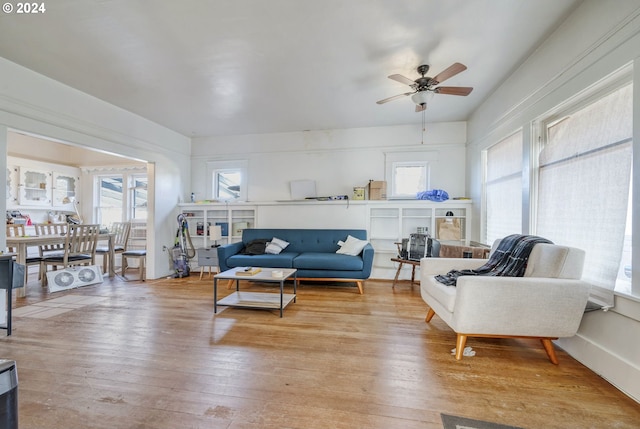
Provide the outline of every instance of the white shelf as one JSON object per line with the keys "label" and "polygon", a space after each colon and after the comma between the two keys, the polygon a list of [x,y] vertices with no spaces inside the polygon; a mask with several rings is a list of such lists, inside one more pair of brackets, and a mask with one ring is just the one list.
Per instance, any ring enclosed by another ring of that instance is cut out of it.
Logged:
{"label": "white shelf", "polygon": [[[196,248],[204,248],[209,247],[213,243],[208,234],[208,226],[222,223],[226,223],[227,234],[217,241],[217,244],[223,245],[239,241],[242,235],[234,234],[233,225],[242,222],[247,223],[247,228],[256,228],[256,207],[243,204],[225,204],[221,203],[207,204],[189,203],[191,204],[179,204],[182,214],[193,214],[193,216],[185,216],[189,227],[189,233]],[[197,232],[198,222],[202,228],[202,234],[198,235]]]}
{"label": "white shelf", "polygon": [[[217,306],[243,307],[250,308],[257,308],[280,309],[280,294],[261,292],[249,292],[237,291],[217,301]],[[282,295],[283,309],[294,300],[296,296],[295,294],[285,294]]]}

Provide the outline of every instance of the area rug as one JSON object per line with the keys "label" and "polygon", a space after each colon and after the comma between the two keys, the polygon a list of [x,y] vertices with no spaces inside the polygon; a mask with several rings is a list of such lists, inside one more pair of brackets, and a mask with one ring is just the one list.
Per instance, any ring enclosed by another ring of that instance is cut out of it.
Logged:
{"label": "area rug", "polygon": [[445,414],[441,414],[444,429],[523,429],[523,428],[489,422]]}

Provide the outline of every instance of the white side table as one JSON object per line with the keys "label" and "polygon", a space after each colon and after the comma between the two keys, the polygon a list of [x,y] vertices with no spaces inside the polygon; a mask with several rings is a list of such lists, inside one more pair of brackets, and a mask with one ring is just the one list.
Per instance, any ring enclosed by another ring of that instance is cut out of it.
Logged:
{"label": "white side table", "polygon": [[212,267],[216,267],[217,272],[219,264],[218,262],[217,247],[213,247],[209,248],[201,248],[197,249],[198,263],[199,268],[200,266],[200,280],[202,280],[203,275],[205,266],[209,268],[208,269],[209,277],[211,277]]}

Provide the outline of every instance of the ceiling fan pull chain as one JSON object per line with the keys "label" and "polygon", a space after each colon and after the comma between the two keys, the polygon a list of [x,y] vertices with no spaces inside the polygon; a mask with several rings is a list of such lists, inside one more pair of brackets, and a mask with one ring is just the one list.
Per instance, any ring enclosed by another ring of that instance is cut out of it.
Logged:
{"label": "ceiling fan pull chain", "polygon": [[425,117],[426,113],[426,109],[422,111],[422,139],[421,144],[424,144],[424,134],[426,130]]}

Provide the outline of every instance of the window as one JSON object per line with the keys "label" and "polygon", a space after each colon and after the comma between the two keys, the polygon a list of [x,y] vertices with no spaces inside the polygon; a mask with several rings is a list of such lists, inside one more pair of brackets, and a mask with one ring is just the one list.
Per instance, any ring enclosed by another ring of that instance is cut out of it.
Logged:
{"label": "window", "polygon": [[99,224],[103,227],[108,227],[114,222],[119,222],[123,221],[123,205],[124,201],[123,186],[123,179],[122,175],[116,175],[112,176],[100,176],[96,177],[96,188],[97,202],[95,214],[95,222]]}
{"label": "window", "polygon": [[207,189],[207,193],[214,199],[222,201],[247,201],[247,180],[248,160],[230,160],[228,161],[213,161],[207,162],[207,171],[210,178],[210,188]]}
{"label": "window", "polygon": [[148,212],[147,193],[148,178],[146,173],[133,173],[126,171],[121,173],[109,174],[101,174],[94,176],[95,200],[94,222],[105,228],[109,228],[113,222],[119,222],[136,220],[141,221],[146,221]]}
{"label": "window", "polygon": [[131,211],[130,220],[146,220],[148,211],[147,196],[147,190],[148,180],[147,175],[135,175],[130,177],[131,183],[130,188],[131,194],[130,198],[131,204]]}
{"label": "window", "polygon": [[418,151],[408,152],[400,151],[398,152],[389,152],[385,153],[385,177],[387,182],[387,195],[388,199],[415,199],[418,192],[422,192],[430,189],[430,162],[437,161],[438,153],[434,151]]}
{"label": "window", "polygon": [[495,240],[511,234],[521,233],[522,229],[522,157],[523,145],[522,132],[519,131],[490,147],[486,153],[485,205],[485,243],[492,244]]}
{"label": "window", "polygon": [[427,191],[428,163],[424,162],[394,162],[392,168],[392,176],[391,180],[392,184],[392,197],[400,197],[415,198],[418,192]]}
{"label": "window", "polygon": [[240,197],[240,193],[242,180],[241,170],[232,169],[228,170],[219,170],[214,173],[214,198],[221,200],[236,200]]}
{"label": "window", "polygon": [[630,193],[632,150],[632,84],[627,84],[601,96],[595,101],[551,118],[544,123],[543,146],[539,154],[538,163],[537,216],[536,233],[557,243],[578,247],[586,251],[583,278],[596,286],[612,289],[616,283],[626,242],[630,247],[631,223],[627,221],[630,204]]}

